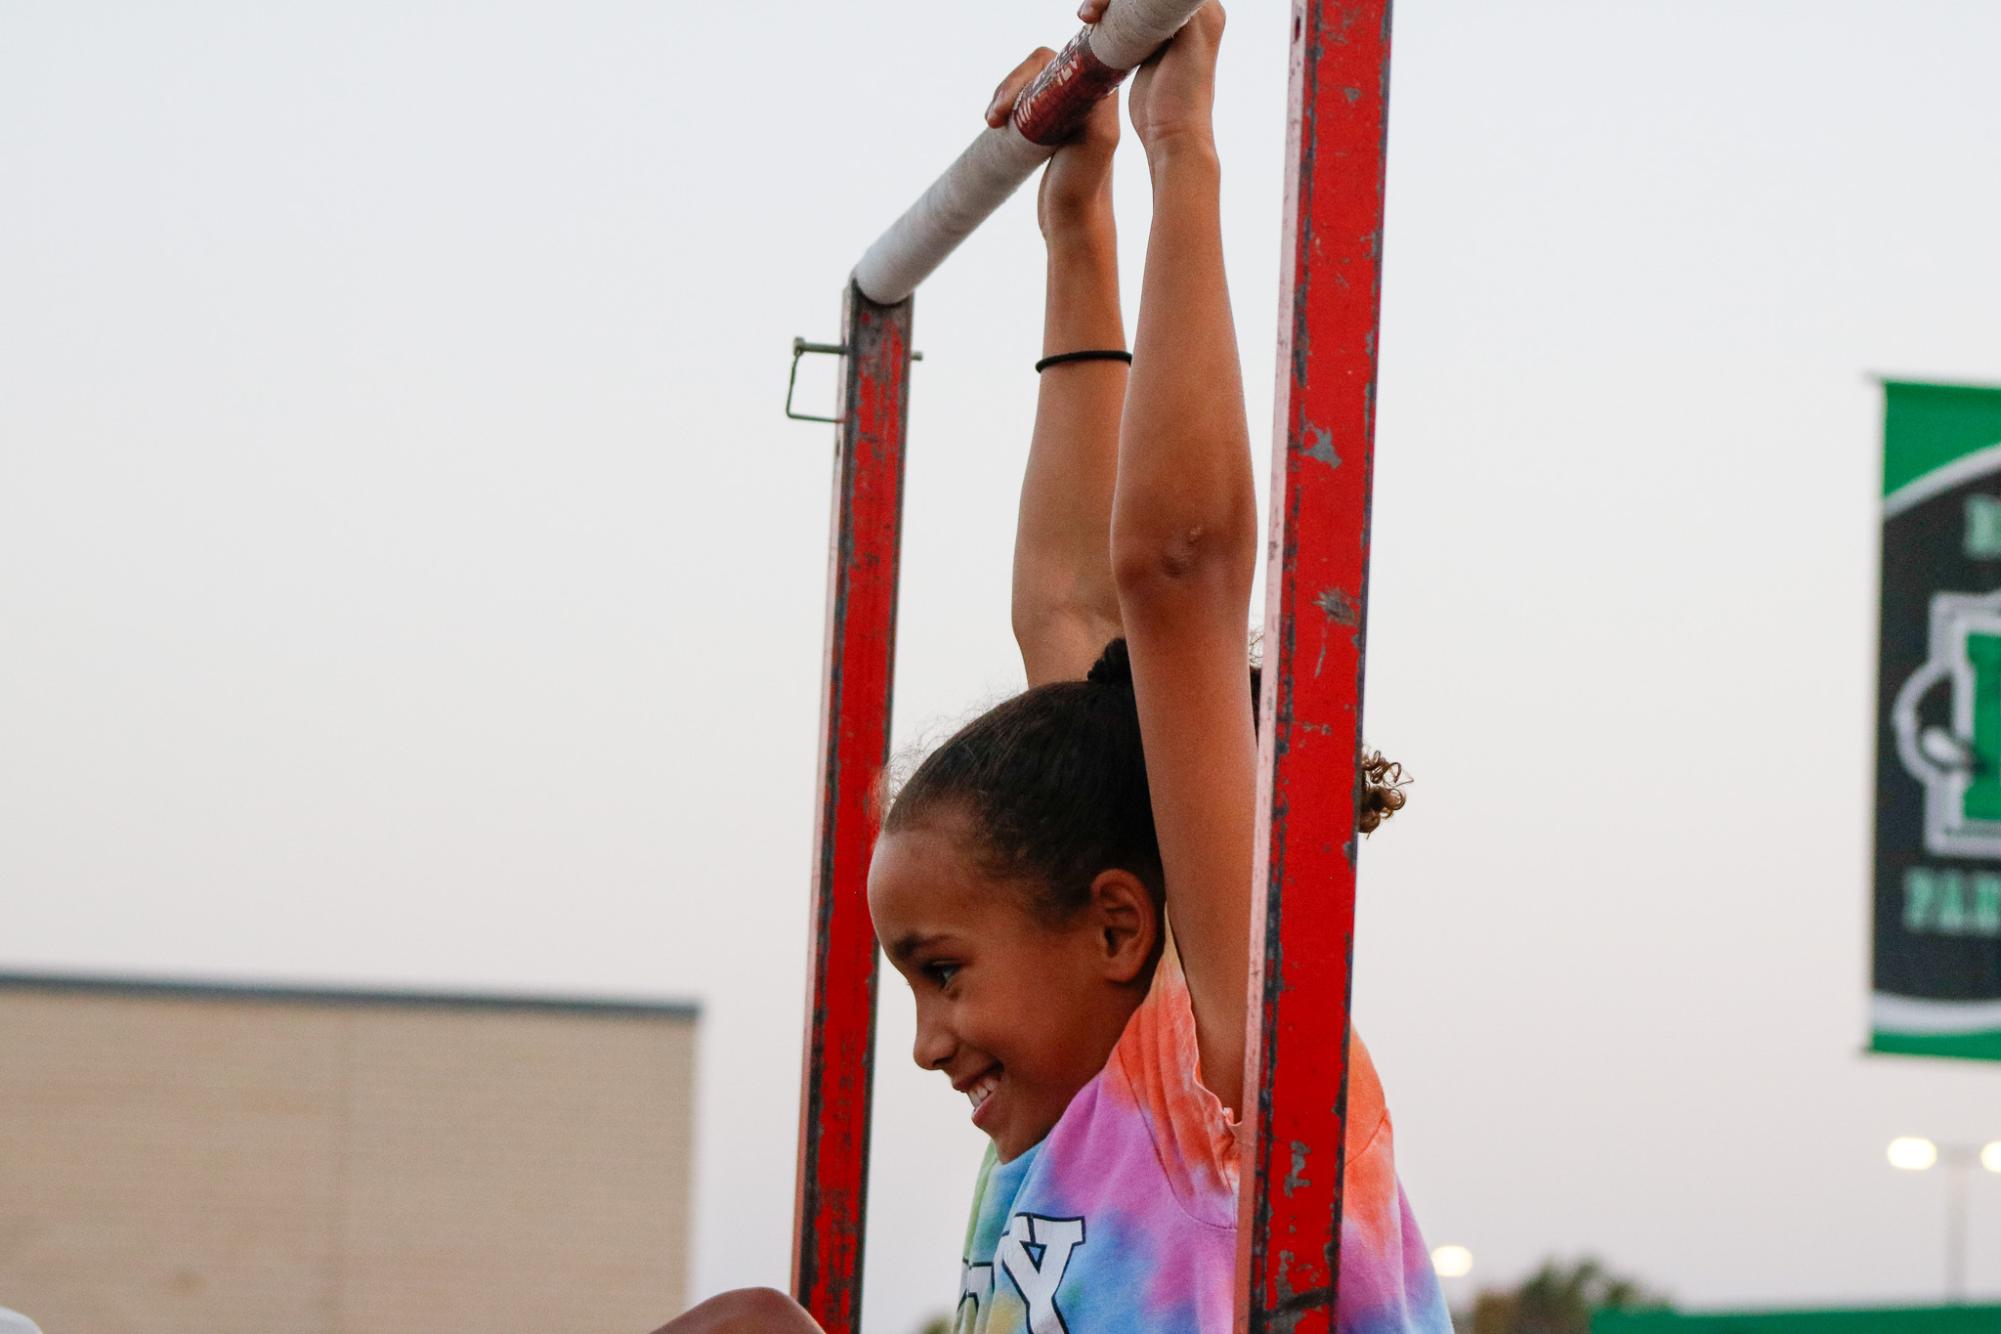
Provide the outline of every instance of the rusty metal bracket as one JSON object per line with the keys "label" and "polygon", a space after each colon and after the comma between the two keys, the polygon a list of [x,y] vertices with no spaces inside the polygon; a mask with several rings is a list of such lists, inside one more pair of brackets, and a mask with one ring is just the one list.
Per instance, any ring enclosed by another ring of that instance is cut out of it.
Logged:
{"label": "rusty metal bracket", "polygon": [[792,355],[785,410],[787,417],[796,420],[838,424],[842,418],[802,413],[794,410],[793,403],[799,361],[804,354],[809,353],[845,356],[848,350],[845,344],[814,343],[795,336],[792,345]]}
{"label": "rusty metal bracket", "polygon": [[[798,367],[801,357],[808,353],[841,356],[848,355],[848,345],[811,342],[796,336],[792,344],[792,355],[785,409],[786,416],[794,420],[839,424],[844,420],[839,417],[829,417],[795,411],[793,405]],[[923,353],[914,350],[910,355],[911,362],[922,361]]]}

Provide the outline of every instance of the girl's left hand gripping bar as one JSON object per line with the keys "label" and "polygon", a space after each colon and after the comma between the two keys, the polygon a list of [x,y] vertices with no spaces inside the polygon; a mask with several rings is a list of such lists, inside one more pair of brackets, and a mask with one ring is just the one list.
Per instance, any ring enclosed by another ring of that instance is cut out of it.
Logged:
{"label": "girl's left hand gripping bar", "polygon": [[948,169],[868,249],[855,269],[854,280],[867,298],[885,306],[903,301],[1077,129],[1090,108],[1184,25],[1204,0],[1114,0],[1099,24],[1082,29],[1041,72],[1016,103],[1008,124],[982,132]]}

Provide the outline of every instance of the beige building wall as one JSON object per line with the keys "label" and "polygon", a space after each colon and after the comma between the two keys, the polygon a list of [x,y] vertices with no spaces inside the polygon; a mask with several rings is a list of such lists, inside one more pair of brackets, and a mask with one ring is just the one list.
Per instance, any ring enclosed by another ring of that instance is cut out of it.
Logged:
{"label": "beige building wall", "polygon": [[649,1330],[683,1307],[687,1264],[695,1019],[692,1009],[418,997],[367,997],[0,979],[0,1303],[30,1315],[49,1334],[427,1334]]}

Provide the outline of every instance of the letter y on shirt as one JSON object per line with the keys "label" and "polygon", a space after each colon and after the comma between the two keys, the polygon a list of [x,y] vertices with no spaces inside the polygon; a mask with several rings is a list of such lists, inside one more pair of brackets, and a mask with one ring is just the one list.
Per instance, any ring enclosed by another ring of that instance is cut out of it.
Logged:
{"label": "letter y on shirt", "polygon": [[1019,1291],[1029,1311],[1029,1334],[1067,1334],[1067,1327],[1056,1304],[1056,1292],[1075,1248],[1085,1242],[1085,1222],[1083,1218],[1052,1219],[1019,1212],[1011,1218],[1007,1232],[996,1251],[1000,1266]]}

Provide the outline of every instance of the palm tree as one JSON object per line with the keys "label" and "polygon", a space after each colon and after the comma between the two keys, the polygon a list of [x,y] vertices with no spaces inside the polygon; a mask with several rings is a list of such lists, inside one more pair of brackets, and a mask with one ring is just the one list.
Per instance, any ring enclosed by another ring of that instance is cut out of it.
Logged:
{"label": "palm tree", "polygon": [[1486,1291],[1477,1298],[1472,1311],[1455,1322],[1468,1334],[1589,1334],[1591,1314],[1598,1310],[1624,1310],[1662,1305],[1662,1300],[1635,1280],[1613,1274],[1598,1259],[1587,1257],[1570,1264],[1548,1260],[1513,1292]]}

